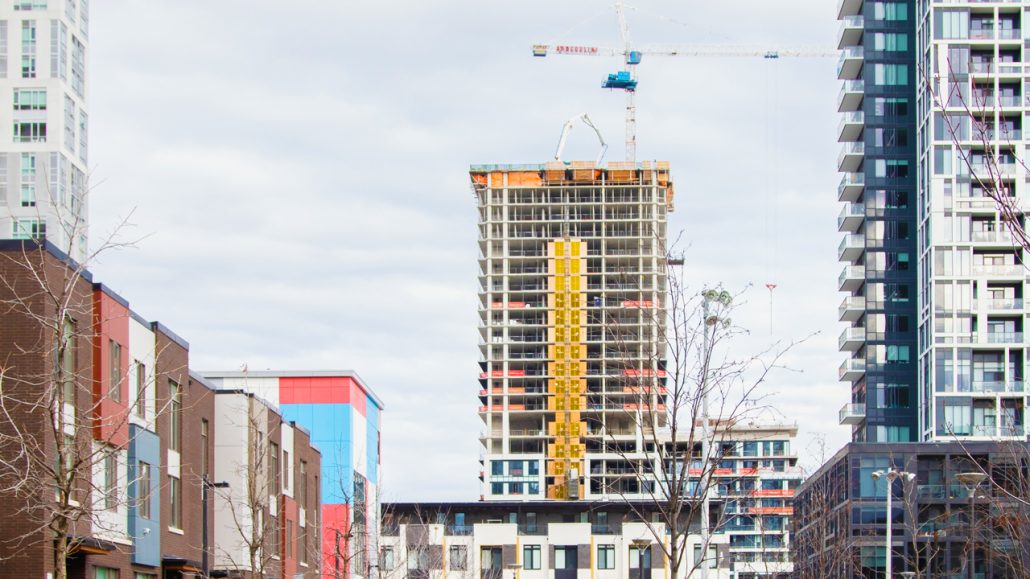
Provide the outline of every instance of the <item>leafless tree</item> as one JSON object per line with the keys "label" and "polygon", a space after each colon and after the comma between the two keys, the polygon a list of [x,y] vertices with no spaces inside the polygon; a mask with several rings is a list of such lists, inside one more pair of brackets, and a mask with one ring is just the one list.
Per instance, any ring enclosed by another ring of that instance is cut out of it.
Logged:
{"label": "leafless tree", "polygon": [[[714,532],[724,525],[730,516],[725,509],[711,508],[706,498],[716,496],[720,485],[733,484],[719,464],[730,449],[738,428],[765,415],[774,417],[762,385],[795,343],[777,343],[761,354],[739,358],[729,352],[730,346],[746,331],[731,322],[734,296],[722,289],[697,292],[687,286],[679,269],[667,276],[668,290],[659,308],[645,302],[627,310],[636,314],[626,319],[609,313],[604,325],[610,340],[614,340],[625,361],[617,396],[605,393],[607,403],[623,404],[622,418],[643,435],[644,449],[627,453],[617,445],[616,431],[599,424],[607,433],[605,437],[630,466],[632,486],[614,489],[630,507],[636,519],[645,523],[655,548],[667,559],[671,578],[691,575],[712,563],[708,556]],[[690,535],[701,534],[701,556],[695,560],[686,555]],[[632,394],[632,404],[624,404],[626,391]],[[630,493],[643,495],[646,500],[631,500]],[[666,268],[666,263],[683,260],[666,258],[660,267]]]}
{"label": "leafless tree", "polygon": [[282,549],[281,538],[281,458],[278,447],[271,439],[275,437],[278,421],[269,419],[270,409],[255,396],[246,396],[246,415],[242,417],[247,433],[246,447],[241,450],[247,455],[234,463],[235,480],[243,483],[244,488],[216,489],[216,512],[226,513],[232,529],[232,541],[220,542],[214,545],[230,569],[257,578],[269,577],[277,572]]}
{"label": "leafless tree", "polygon": [[[43,231],[27,232],[35,237],[24,241],[20,250],[0,254],[0,307],[7,327],[19,327],[19,332],[5,332],[4,349],[9,355],[0,362],[0,497],[15,508],[8,513],[16,532],[7,547],[7,557],[30,545],[41,545],[51,555],[55,578],[67,578],[67,560],[88,536],[124,535],[126,531],[111,514],[127,507],[127,468],[119,452],[127,441],[122,439],[133,400],[122,400],[128,377],[118,370],[111,372],[108,391],[99,393],[94,376],[99,359],[91,361],[91,350],[100,325],[112,320],[97,319],[88,269],[101,255],[133,244],[120,237],[128,222],[124,221],[94,247],[81,262],[53,253]],[[78,241],[85,225],[77,215],[61,222],[68,239]],[[71,245],[58,249],[68,255]],[[111,403],[122,410],[111,412]]]}

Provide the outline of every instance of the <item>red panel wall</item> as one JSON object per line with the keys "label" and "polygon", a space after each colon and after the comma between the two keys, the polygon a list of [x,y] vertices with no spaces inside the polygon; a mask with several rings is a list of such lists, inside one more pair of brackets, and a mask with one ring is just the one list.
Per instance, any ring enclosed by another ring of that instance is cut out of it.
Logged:
{"label": "red panel wall", "polygon": [[[349,527],[349,514],[350,506],[346,504],[322,504],[323,544],[322,552],[323,558],[322,575],[327,578],[337,577],[346,572],[346,537]],[[344,553],[343,557],[337,557],[337,541],[339,541],[339,552]]]}
{"label": "red panel wall", "polygon": [[[128,309],[100,288],[95,288],[93,298],[93,429],[95,439],[120,448],[128,444],[128,408],[129,326],[130,314]],[[111,385],[111,363],[110,344],[112,340],[121,345],[121,356],[118,361],[121,379],[117,385]],[[112,396],[113,388],[117,390],[117,396]]]}

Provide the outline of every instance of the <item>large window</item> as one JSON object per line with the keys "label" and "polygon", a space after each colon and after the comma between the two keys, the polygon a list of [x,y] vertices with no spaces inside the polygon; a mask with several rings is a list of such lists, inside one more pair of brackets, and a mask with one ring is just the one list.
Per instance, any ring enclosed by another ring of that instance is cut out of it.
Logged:
{"label": "large window", "polygon": [[615,546],[611,544],[599,544],[597,547],[597,569],[615,569]]}
{"label": "large window", "polygon": [[273,495],[277,496],[280,492],[279,463],[279,446],[274,442],[269,442],[269,468],[268,475],[270,479],[269,485],[269,495]]}
{"label": "large window", "polygon": [[22,153],[20,156],[20,205],[23,207],[36,207],[37,158],[36,155],[32,153]]}
{"label": "large window", "polygon": [[46,224],[44,220],[29,218],[31,219],[16,219],[13,224],[12,238],[16,239],[43,239],[46,235]]}
{"label": "large window", "polygon": [[203,418],[201,421],[200,435],[201,439],[200,457],[201,467],[201,473],[205,478],[209,473],[209,466],[210,462],[209,453],[209,446],[210,442],[209,435],[209,421]]}
{"label": "large window", "polygon": [[113,340],[109,340],[109,396],[111,400],[117,401],[121,402],[121,383],[122,379],[121,370],[121,354],[122,350],[121,345]]}
{"label": "large window", "polygon": [[523,569],[528,570],[539,570],[541,567],[541,545],[523,545]]}
{"label": "large window", "polygon": [[94,579],[119,579],[119,571],[118,569],[102,567],[94,567],[93,570],[94,571],[93,576]]}
{"label": "large window", "polygon": [[146,366],[141,362],[137,360],[134,364],[136,398],[135,409],[137,415],[145,418],[146,414],[146,386],[147,382],[146,375]]}
{"label": "large window", "polygon": [[170,428],[168,445],[170,450],[177,451],[181,450],[181,418],[182,405],[181,396],[181,388],[178,383],[169,380],[169,420]]}
{"label": "large window", "polygon": [[454,570],[463,571],[467,569],[467,546],[463,545],[452,545],[449,549],[449,569]]}
{"label": "large window", "polygon": [[22,78],[36,78],[36,46],[37,48],[36,23],[32,20],[23,20],[21,26],[22,70],[21,72]]}
{"label": "large window", "polygon": [[874,67],[874,80],[876,85],[895,86],[903,86],[908,84],[908,76],[909,68],[907,64],[889,64],[877,63],[873,65]]}
{"label": "large window", "polygon": [[13,125],[13,142],[23,143],[46,142],[47,128],[46,122],[34,121],[15,121]]}
{"label": "large window", "polygon": [[179,529],[182,527],[182,495],[181,480],[176,477],[169,476],[169,495],[170,499],[169,520],[169,525],[174,528]]}
{"label": "large window", "polygon": [[106,450],[103,456],[103,483],[104,505],[105,509],[112,510],[117,508],[118,500],[118,476],[117,455],[114,450]]}
{"label": "large window", "polygon": [[45,89],[15,89],[13,105],[14,110],[46,110],[47,106],[47,93]]}
{"label": "large window", "polygon": [[137,477],[135,482],[136,486],[137,513],[140,518],[147,519],[151,519],[151,464],[140,461],[138,465]]}

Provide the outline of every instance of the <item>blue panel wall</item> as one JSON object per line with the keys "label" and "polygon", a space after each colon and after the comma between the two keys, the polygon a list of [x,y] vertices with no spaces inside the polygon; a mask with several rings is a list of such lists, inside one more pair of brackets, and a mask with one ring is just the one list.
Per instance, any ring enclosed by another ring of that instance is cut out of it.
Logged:
{"label": "blue panel wall", "polygon": [[281,404],[282,415],[286,420],[294,421],[310,433],[311,441],[321,452],[321,496],[323,504],[337,504],[350,503],[349,498],[353,488],[353,441],[351,433],[353,425],[353,409],[350,404],[337,403],[333,404]]}
{"label": "blue panel wall", "polygon": [[366,438],[367,445],[366,455],[367,475],[368,481],[378,486],[379,447],[380,411],[373,398],[368,397],[366,401]]}
{"label": "blue panel wall", "polygon": [[[132,563],[157,567],[161,564],[160,531],[160,443],[157,434],[136,425],[129,424],[130,439],[128,453],[129,500],[128,531],[133,543]],[[149,498],[150,518],[143,518],[139,515],[138,502],[140,496],[139,465],[140,461],[150,465]]]}

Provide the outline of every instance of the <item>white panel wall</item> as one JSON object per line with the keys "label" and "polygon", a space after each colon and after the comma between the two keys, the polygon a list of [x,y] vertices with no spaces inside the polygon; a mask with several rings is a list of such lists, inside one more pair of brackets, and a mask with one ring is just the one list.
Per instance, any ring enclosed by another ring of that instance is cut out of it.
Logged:
{"label": "white panel wall", "polygon": [[[130,416],[131,423],[139,425],[152,431],[156,430],[153,423],[156,416],[155,387],[156,337],[149,327],[141,323],[134,318],[129,319],[129,359],[130,363],[128,381],[129,386]],[[144,379],[145,383],[145,405],[143,415],[137,414],[137,362],[142,363],[145,369]]]}

